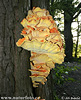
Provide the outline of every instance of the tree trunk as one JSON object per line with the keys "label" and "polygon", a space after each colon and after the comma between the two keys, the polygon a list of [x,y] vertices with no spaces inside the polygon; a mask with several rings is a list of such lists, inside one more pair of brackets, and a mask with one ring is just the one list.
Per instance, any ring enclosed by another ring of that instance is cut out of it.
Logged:
{"label": "tree trunk", "polygon": [[[53,94],[53,85],[52,78],[53,80],[52,75],[50,72],[50,74],[47,78],[47,83],[46,81],[45,85],[41,85],[40,83],[39,87],[34,89],[35,96],[37,97],[41,96],[40,97],[46,100],[53,100],[54,99]],[[38,7],[46,9],[49,9],[49,0],[32,0],[32,9],[34,7]],[[51,72],[52,72],[52,71],[51,70]]]}
{"label": "tree trunk", "polygon": [[22,28],[22,26],[20,24],[21,21],[27,14],[28,5],[27,0],[0,0],[0,31],[0,96],[4,97],[7,96],[5,97],[11,96],[9,97],[18,96],[22,97],[27,96],[33,96],[32,87],[31,81],[29,77],[30,74],[28,70],[30,67],[29,59],[30,55],[30,53],[21,48],[19,48],[16,46],[16,42],[20,37],[22,35],[20,35]]}
{"label": "tree trunk", "polygon": [[[30,69],[30,62],[29,60],[30,56],[30,52],[27,51],[21,48],[19,48],[16,46],[16,42],[21,36],[20,34],[23,27],[20,24],[20,23],[25,16],[26,18],[27,12],[27,10],[29,10],[31,6],[31,5],[27,3],[30,3],[30,0],[0,0],[0,20],[1,18],[0,25],[0,59],[0,96],[3,97],[16,97],[20,96],[21,97],[30,96],[34,96],[38,97],[39,96],[45,99],[46,100],[53,100],[53,87],[52,89],[53,84],[52,80],[52,76],[51,73],[47,79],[49,79],[48,80],[45,85],[41,85],[37,88],[35,90],[32,86],[31,79],[29,78],[30,74],[31,73],[27,70]],[[42,1],[36,0],[32,0],[32,7],[35,6],[40,6],[38,7],[49,9],[49,0],[40,0]],[[23,100],[22,98],[21,100]],[[33,100],[32,98],[31,100]]]}
{"label": "tree trunk", "polygon": [[77,38],[75,50],[75,56],[77,59],[77,52],[79,39],[79,32],[80,34],[79,27],[79,21],[77,20],[78,25],[77,34]]}
{"label": "tree trunk", "polygon": [[77,52],[79,39],[79,33],[77,33],[77,38],[75,50],[75,56],[77,59]]}
{"label": "tree trunk", "polygon": [[49,0],[32,0],[31,4],[33,9],[33,7],[39,7],[43,9],[44,8],[48,10],[49,10]]}
{"label": "tree trunk", "polygon": [[71,20],[71,16],[68,16],[67,13],[64,13],[64,31],[65,45],[65,49],[66,59],[64,60],[71,61],[72,57],[73,47],[73,37],[71,31],[71,25],[72,21]]}

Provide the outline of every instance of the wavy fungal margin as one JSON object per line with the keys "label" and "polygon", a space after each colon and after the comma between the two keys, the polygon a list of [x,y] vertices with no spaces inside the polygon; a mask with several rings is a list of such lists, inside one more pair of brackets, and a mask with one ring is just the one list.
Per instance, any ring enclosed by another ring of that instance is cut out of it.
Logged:
{"label": "wavy fungal margin", "polygon": [[34,87],[38,87],[39,83],[46,84],[44,83],[48,80],[46,78],[49,74],[51,69],[55,67],[55,63],[61,64],[64,60],[65,55],[64,52],[63,45],[63,41],[61,37],[60,33],[57,28],[57,26],[51,15],[50,15],[48,10],[39,8],[40,7],[33,8],[33,9],[28,11],[28,15],[23,19],[21,23],[24,28],[21,33],[24,37],[24,38],[18,40],[18,42],[16,42],[16,45],[19,47],[21,47],[27,50],[31,51],[31,55],[30,59],[31,69],[28,70],[31,72],[31,76],[30,76],[32,80],[33,86]]}

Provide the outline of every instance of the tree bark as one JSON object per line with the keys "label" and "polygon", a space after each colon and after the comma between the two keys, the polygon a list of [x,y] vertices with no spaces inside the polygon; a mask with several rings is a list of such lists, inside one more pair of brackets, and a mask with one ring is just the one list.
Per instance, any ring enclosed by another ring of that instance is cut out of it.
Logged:
{"label": "tree bark", "polygon": [[29,59],[30,55],[30,53],[21,48],[18,48],[16,45],[16,41],[21,37],[20,32],[21,34],[22,26],[21,27],[20,23],[22,20],[27,14],[28,4],[27,0],[0,0],[0,32],[0,96],[6,97],[11,96],[9,97],[18,96],[22,97],[27,96],[33,96],[33,93],[31,81],[29,77],[30,74],[28,70],[30,67]]}
{"label": "tree bark", "polygon": [[[0,20],[1,18],[0,25],[0,59],[0,96],[3,97],[12,97],[17,96],[15,97],[21,96],[19,97],[29,96],[27,97],[32,96],[30,97],[34,96],[44,98],[46,100],[53,100],[53,87],[52,89],[53,84],[52,80],[52,76],[51,73],[47,79],[49,79],[48,80],[45,85],[41,85],[37,88],[35,90],[32,86],[31,79],[29,78],[30,74],[31,73],[27,70],[30,69],[30,62],[29,60],[30,56],[30,52],[27,51],[21,48],[19,48],[16,46],[16,42],[21,36],[20,34],[23,27],[20,24],[20,23],[25,16],[26,18],[27,13],[27,9],[28,11],[31,7],[30,2],[30,0],[23,0],[25,1],[19,0],[0,0]],[[32,9],[35,6],[40,6],[38,7],[49,9],[49,0],[32,0]]]}
{"label": "tree bark", "polygon": [[32,1],[31,4],[32,9],[34,7],[39,7],[43,9],[44,8],[48,10],[49,10],[49,0],[31,0]]}
{"label": "tree bark", "polygon": [[[70,15],[68,16],[68,12],[67,14],[65,11],[64,16],[64,31],[65,45],[65,49],[66,59],[64,60],[69,61],[71,61],[72,57],[73,47],[73,37],[71,31],[71,27],[72,19]],[[67,15],[68,17],[67,19]]]}

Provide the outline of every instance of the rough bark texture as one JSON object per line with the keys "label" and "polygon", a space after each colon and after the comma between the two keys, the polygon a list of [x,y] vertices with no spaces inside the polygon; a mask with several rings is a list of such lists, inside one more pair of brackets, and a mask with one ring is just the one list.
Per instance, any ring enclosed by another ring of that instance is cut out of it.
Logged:
{"label": "rough bark texture", "polygon": [[[44,99],[47,100],[54,100],[53,95],[53,85],[52,78],[53,80],[52,75],[50,72],[50,75],[47,77],[47,81],[45,85],[41,85],[40,83],[39,87],[34,89],[34,93],[36,97],[40,97],[39,96]],[[32,8],[35,7],[39,7],[43,9],[44,8],[45,9],[49,9],[49,0],[32,0]],[[52,72],[52,71],[51,70],[51,72]]]}
{"label": "rough bark texture", "polygon": [[[65,49],[66,59],[64,60],[69,61],[71,61],[72,57],[73,47],[73,37],[71,31],[71,26],[72,20],[70,19],[72,19],[70,15],[67,15],[69,14],[65,12],[64,15],[64,31],[65,45]],[[68,17],[67,18],[67,16],[68,16]]]}
{"label": "rough bark texture", "polygon": [[49,0],[31,0],[32,2],[31,3],[32,7],[31,5],[32,9],[34,7],[46,8],[45,9],[49,10]]}
{"label": "rough bark texture", "polygon": [[[30,69],[30,61],[29,63],[30,52],[27,51],[21,48],[19,48],[16,46],[16,42],[21,36],[20,34],[22,29],[22,25],[20,25],[20,23],[25,16],[26,18],[27,12],[27,10],[30,9],[30,0],[0,0],[0,34],[0,96],[6,97],[21,96],[19,97],[29,96],[33,96],[33,95],[37,97],[39,96],[45,99],[46,100],[53,100],[53,92],[52,85],[53,87],[52,79],[52,75],[50,74],[48,78],[48,80],[45,85],[41,85],[37,88],[36,89],[32,88],[32,85],[30,77],[29,79],[30,74],[31,73],[27,70]],[[32,0],[32,7],[35,6],[40,6],[38,7],[49,9],[49,0]]]}
{"label": "rough bark texture", "polygon": [[44,99],[47,100],[54,100],[54,93],[53,95],[54,91],[53,89],[55,88],[53,87],[54,85],[52,80],[54,79],[52,78],[53,72],[51,71],[49,76],[47,78],[47,83],[46,81],[45,85],[41,85],[41,83],[38,88],[35,89],[35,96],[39,97],[37,96],[39,96]]}
{"label": "rough bark texture", "polygon": [[31,81],[29,77],[30,74],[28,70],[30,68],[29,59],[30,53],[21,48],[19,48],[16,46],[16,42],[20,37],[22,35],[20,35],[22,28],[22,26],[20,24],[21,20],[26,16],[28,7],[29,7],[27,1],[28,0],[0,0],[0,96],[18,96],[24,97],[25,96],[33,96],[32,87]]}

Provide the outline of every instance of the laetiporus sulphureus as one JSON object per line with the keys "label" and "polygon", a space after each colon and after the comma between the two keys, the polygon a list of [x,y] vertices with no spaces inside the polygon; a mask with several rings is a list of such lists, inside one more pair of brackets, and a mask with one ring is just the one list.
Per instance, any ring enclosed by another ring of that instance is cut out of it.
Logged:
{"label": "laetiporus sulphureus", "polygon": [[55,63],[61,64],[64,60],[65,55],[64,52],[63,45],[63,41],[61,37],[60,33],[57,28],[57,26],[51,15],[50,15],[48,10],[39,8],[40,7],[33,8],[33,9],[28,11],[28,16],[22,20],[21,24],[22,24],[24,28],[21,33],[24,37],[24,38],[17,40],[19,41],[15,44],[19,47],[21,47],[27,50],[31,51],[30,64],[31,62],[31,69],[28,71],[31,71],[31,76],[30,76],[32,80],[33,84],[33,87],[38,87],[38,85],[41,81],[42,85],[43,83],[44,85],[47,80],[46,78],[49,74],[51,69],[55,67]]}

